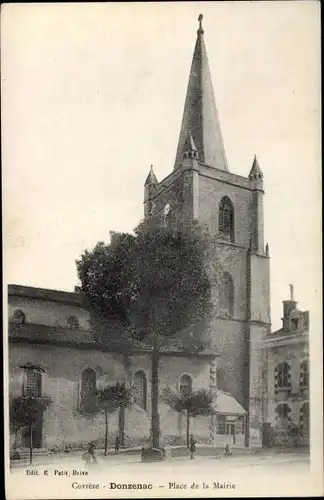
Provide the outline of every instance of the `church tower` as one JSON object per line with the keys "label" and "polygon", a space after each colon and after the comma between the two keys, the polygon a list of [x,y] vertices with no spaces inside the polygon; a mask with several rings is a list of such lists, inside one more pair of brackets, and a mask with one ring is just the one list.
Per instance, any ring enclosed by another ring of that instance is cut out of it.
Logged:
{"label": "church tower", "polygon": [[247,412],[246,442],[253,436],[260,436],[262,417],[262,368],[261,343],[270,326],[269,249],[264,246],[263,209],[263,173],[255,156],[247,178],[230,172],[226,157],[204,39],[201,14],[189,79],[175,161],[172,172],[159,183],[152,169],[145,184],[144,217],[169,218],[177,225],[187,221],[196,221],[208,228],[210,234],[218,238],[218,256],[221,266],[221,271],[217,310],[210,328],[213,350],[221,356],[217,370],[217,388],[230,393],[240,402]]}

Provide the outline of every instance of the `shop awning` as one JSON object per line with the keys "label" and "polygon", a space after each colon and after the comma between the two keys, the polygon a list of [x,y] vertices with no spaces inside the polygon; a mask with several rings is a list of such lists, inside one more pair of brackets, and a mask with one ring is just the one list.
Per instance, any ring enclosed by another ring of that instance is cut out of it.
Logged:
{"label": "shop awning", "polygon": [[244,415],[247,413],[241,405],[230,393],[226,393],[218,390],[214,408],[217,414],[228,415]]}

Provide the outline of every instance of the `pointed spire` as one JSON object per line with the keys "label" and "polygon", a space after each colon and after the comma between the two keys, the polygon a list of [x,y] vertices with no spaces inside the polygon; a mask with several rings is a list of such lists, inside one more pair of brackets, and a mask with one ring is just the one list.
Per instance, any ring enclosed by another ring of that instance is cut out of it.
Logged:
{"label": "pointed spire", "polygon": [[158,182],[153,169],[153,165],[151,165],[150,170],[150,171],[145,182],[145,186],[150,185],[154,185],[158,184]]}
{"label": "pointed spire", "polygon": [[259,165],[256,155],[255,154],[254,158],[251,170],[250,169],[249,178],[251,180],[262,180],[263,178],[263,174]]}
{"label": "pointed spire", "polygon": [[190,131],[195,139],[195,142],[198,152],[199,161],[209,166],[223,170],[228,171],[227,163],[214,95],[206,50],[204,42],[204,31],[202,27],[202,21],[203,17],[201,14],[198,19],[199,23],[199,28],[197,32],[197,38],[190,72],[188,85],[177,152],[174,168],[178,168],[181,164],[183,158],[185,143],[189,135]]}

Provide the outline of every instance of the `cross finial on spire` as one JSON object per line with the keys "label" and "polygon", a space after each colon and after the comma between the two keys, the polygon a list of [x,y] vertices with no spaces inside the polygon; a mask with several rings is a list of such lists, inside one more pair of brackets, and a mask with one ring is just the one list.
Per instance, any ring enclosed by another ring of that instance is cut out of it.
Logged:
{"label": "cross finial on spire", "polygon": [[198,34],[200,34],[204,33],[204,29],[203,31],[202,24],[203,16],[201,13],[198,18],[199,24]]}

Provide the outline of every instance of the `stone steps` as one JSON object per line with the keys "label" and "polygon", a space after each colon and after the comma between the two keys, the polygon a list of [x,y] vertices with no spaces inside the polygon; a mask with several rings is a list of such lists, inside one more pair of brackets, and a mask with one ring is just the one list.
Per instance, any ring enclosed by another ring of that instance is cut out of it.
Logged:
{"label": "stone steps", "polygon": [[[15,459],[20,460],[29,459],[30,455],[30,451],[29,448],[21,448],[14,451],[16,452],[11,452],[11,460],[15,460],[14,456],[16,453],[17,458]],[[33,457],[39,457],[48,456],[52,454],[46,449],[44,448],[35,448],[37,449],[33,449],[33,454],[32,452]],[[18,458],[18,454],[19,456],[21,458]]]}

